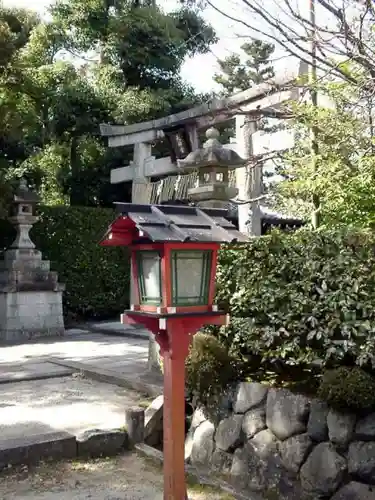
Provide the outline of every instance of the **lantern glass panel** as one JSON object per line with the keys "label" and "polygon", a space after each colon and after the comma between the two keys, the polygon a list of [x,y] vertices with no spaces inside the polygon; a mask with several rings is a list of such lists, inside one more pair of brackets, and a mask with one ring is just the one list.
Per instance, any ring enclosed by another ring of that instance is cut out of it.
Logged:
{"label": "lantern glass panel", "polygon": [[155,251],[139,251],[137,254],[138,280],[140,304],[144,304],[161,305],[161,261],[160,254]]}
{"label": "lantern glass panel", "polygon": [[198,250],[180,250],[176,251],[172,251],[171,260],[172,270],[172,302],[173,306],[199,306],[208,304],[208,300],[212,260],[212,251]]}

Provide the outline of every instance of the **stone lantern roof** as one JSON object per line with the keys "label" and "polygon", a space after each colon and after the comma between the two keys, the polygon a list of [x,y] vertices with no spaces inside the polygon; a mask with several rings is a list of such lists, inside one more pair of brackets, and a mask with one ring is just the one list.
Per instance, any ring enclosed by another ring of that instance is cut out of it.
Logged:
{"label": "stone lantern roof", "polygon": [[13,200],[15,204],[26,203],[31,204],[35,204],[39,202],[39,198],[36,192],[30,191],[24,178],[20,179],[20,180],[18,188],[15,193],[13,197]]}
{"label": "stone lantern roof", "polygon": [[177,165],[181,170],[188,169],[192,169],[211,166],[227,167],[229,170],[243,166],[246,162],[246,160],[242,159],[235,151],[228,148],[224,148],[218,139],[220,135],[218,130],[215,128],[211,128],[206,131],[207,140],[203,145],[203,147],[191,152],[185,159],[177,160]]}

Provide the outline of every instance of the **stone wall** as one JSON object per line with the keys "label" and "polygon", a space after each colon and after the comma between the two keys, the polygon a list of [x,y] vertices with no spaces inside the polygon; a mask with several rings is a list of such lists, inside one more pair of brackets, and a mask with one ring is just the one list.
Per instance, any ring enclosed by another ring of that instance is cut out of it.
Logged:
{"label": "stone wall", "polygon": [[186,460],[194,466],[205,467],[224,475],[238,486],[248,490],[266,492],[265,498],[312,499],[325,498],[335,500],[375,500],[375,486],[372,491],[371,485],[375,485],[375,413],[367,415],[342,414],[328,408],[325,403],[294,394],[284,389],[274,389],[255,383],[240,383],[231,396],[225,398],[221,414],[214,424],[201,409],[195,410],[185,446]]}

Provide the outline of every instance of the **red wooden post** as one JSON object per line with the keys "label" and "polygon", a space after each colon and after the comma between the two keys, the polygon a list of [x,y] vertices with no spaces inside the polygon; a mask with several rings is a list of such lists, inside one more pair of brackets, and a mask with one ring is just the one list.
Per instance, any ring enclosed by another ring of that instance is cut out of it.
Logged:
{"label": "red wooden post", "polygon": [[159,319],[142,316],[136,313],[128,312],[127,318],[123,317],[123,321],[127,323],[140,323],[154,333],[156,340],[160,346],[160,353],[163,358],[164,378],[163,432],[164,436],[163,448],[164,462],[164,500],[187,500],[185,474],[185,362],[193,335],[205,324],[212,324],[221,325],[226,323],[226,315],[200,316],[187,318],[183,316],[164,318],[161,323]]}
{"label": "red wooden post", "polygon": [[[187,497],[185,479],[185,462],[184,458],[185,436],[185,363],[188,347],[187,345],[186,354],[180,349],[176,350],[174,349],[164,352],[163,356],[164,364],[164,392],[163,421],[164,443],[163,447],[164,461],[164,500],[185,500]],[[180,343],[185,343],[182,338]],[[174,343],[178,343],[176,337]]]}

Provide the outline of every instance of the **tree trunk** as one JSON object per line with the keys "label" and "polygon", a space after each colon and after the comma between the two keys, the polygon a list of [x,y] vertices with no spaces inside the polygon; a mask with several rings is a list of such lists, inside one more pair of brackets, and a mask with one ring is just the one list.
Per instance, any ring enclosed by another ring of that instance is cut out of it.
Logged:
{"label": "tree trunk", "polygon": [[73,136],[71,140],[70,155],[71,182],[70,195],[70,206],[78,205],[82,204],[82,198],[81,191],[82,187],[79,183],[77,178],[79,173],[79,166],[78,143],[78,137]]}

